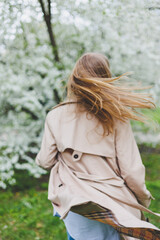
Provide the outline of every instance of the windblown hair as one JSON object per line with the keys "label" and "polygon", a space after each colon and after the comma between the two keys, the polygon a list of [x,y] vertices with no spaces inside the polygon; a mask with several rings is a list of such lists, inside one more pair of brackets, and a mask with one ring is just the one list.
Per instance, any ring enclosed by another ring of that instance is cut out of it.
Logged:
{"label": "windblown hair", "polygon": [[123,122],[129,119],[145,122],[146,117],[141,113],[136,111],[135,108],[146,108],[150,109],[155,107],[155,105],[152,101],[152,97],[148,94],[140,93],[133,92],[133,90],[139,90],[149,88],[152,86],[146,87],[140,87],[130,86],[123,84],[118,84],[117,81],[127,78],[128,73],[123,74],[117,77],[112,77],[109,62],[106,56],[102,54],[98,53],[87,53],[82,55],[76,63],[68,82],[67,88],[68,92],[67,94],[69,99],[72,98],[76,99],[77,102],[84,106],[85,110],[89,113],[95,115],[102,124],[104,129],[104,134],[113,132],[114,119],[118,119]]}

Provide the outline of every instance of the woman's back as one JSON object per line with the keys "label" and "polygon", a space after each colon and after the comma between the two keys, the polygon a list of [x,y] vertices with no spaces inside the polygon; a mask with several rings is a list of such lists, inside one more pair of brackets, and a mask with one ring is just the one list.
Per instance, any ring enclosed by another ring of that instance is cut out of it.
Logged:
{"label": "woman's back", "polygon": [[115,153],[114,134],[110,134],[104,137],[103,134],[103,128],[95,116],[88,113],[83,109],[79,103],[72,102],[65,105],[59,106],[49,112],[47,117],[49,122],[51,131],[53,132],[56,139],[56,143],[59,151],[62,152],[67,148],[73,148],[79,151],[100,155],[102,156],[115,157]]}
{"label": "woman's back", "polygon": [[[48,198],[52,203],[55,209],[60,215],[64,219],[70,211],[72,211],[84,216],[110,225],[120,232],[130,236],[139,238],[143,235],[143,239],[152,239],[153,236],[160,236],[158,230],[154,225],[140,220],[145,219],[142,211],[153,213],[145,207],[149,206],[152,196],[146,188],[145,181],[145,171],[132,130],[129,119],[141,120],[141,118],[135,115],[135,107],[151,108],[152,102],[145,97],[132,93],[126,88],[115,86],[112,82],[120,78],[111,79],[108,62],[102,54],[88,54],[81,58],[77,63],[70,78],[68,94],[74,95],[66,102],[57,106],[47,114],[41,148],[36,158],[36,163],[40,166],[46,169],[51,170],[50,174],[48,190]],[[75,102],[70,101],[73,98]]]}

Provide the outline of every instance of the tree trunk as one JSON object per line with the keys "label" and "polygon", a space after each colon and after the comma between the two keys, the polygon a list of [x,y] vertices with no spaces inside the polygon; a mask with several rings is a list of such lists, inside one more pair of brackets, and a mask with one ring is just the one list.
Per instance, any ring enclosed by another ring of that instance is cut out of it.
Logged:
{"label": "tree trunk", "polygon": [[52,27],[51,20],[51,0],[48,0],[48,11],[46,11],[45,6],[43,0],[38,0],[41,6],[41,7],[43,14],[44,20],[46,24],[49,36],[50,41],[52,48],[52,50],[54,58],[55,61],[58,62],[60,61],[58,51],[58,49],[55,38]]}

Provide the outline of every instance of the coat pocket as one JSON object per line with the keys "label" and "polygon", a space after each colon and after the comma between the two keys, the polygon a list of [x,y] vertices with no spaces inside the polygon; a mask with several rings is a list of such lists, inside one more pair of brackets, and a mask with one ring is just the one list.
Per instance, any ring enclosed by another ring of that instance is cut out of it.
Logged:
{"label": "coat pocket", "polygon": [[59,196],[59,194],[62,190],[63,192],[64,185],[59,176],[58,171],[59,166],[59,162],[57,162],[57,163],[51,170],[49,179],[48,190],[48,199],[52,202],[53,202],[54,205],[59,206],[61,205],[61,202]]}

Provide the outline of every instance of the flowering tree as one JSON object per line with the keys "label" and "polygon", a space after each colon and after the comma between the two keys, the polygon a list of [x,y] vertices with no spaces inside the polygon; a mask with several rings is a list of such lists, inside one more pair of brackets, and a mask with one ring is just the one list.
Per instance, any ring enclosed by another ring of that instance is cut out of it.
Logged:
{"label": "flowering tree", "polygon": [[[158,105],[160,78],[159,74],[160,64],[160,56],[158,52],[160,29],[159,25],[160,15],[159,2],[155,1],[144,0],[140,1],[118,0],[95,0],[41,1],[22,0],[14,1],[5,0],[0,2],[0,23],[1,27],[0,52],[0,82],[1,86],[0,105],[1,110],[0,115],[1,120],[0,133],[0,187],[6,188],[7,184],[15,184],[14,173],[16,169],[23,169],[28,170],[29,174],[36,177],[47,172],[35,165],[35,156],[39,149],[42,137],[44,122],[47,111],[61,100],[65,94],[64,86],[68,76],[76,60],[82,53],[92,51],[105,53],[109,58],[113,75],[117,75],[129,71],[134,71],[134,77],[144,83],[144,85],[152,84],[153,88],[151,90]],[[49,20],[45,20],[48,15]],[[148,132],[148,128],[143,130]]]}

